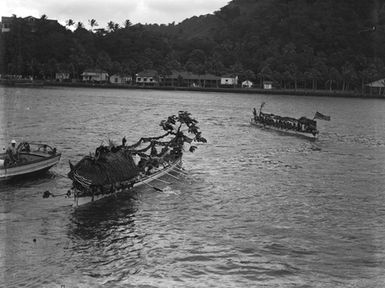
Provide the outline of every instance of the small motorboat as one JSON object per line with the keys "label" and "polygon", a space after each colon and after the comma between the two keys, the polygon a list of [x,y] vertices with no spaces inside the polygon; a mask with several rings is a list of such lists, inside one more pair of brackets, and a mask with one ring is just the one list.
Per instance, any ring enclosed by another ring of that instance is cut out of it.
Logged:
{"label": "small motorboat", "polygon": [[12,160],[7,153],[0,153],[0,180],[8,180],[15,177],[18,177],[36,173],[43,172],[48,170],[59,162],[61,155],[57,150],[49,145],[41,143],[35,143],[21,142],[17,147],[18,156],[16,160]]}

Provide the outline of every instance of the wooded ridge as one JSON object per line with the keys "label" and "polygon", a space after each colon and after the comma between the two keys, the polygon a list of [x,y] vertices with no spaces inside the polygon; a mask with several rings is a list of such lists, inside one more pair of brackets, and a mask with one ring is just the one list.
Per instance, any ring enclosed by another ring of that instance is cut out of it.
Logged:
{"label": "wooded ridge", "polygon": [[0,62],[1,74],[32,76],[36,79],[53,79],[57,71],[68,71],[73,79],[79,79],[81,74],[85,69],[94,68],[105,70],[110,74],[121,73],[132,75],[147,69],[157,70],[160,76],[170,74],[172,70],[190,71],[196,74],[238,75],[241,81],[248,79],[260,84],[264,80],[272,80],[275,87],[295,89],[361,90],[365,84],[378,79],[385,78],[385,4],[378,0],[335,1],[329,0],[234,0],[212,14],[189,18],[178,24],[173,23],[166,25],[151,24],[147,25],[138,24],[134,25],[128,20],[121,24],[110,21],[106,28],[100,28],[95,19],[90,19],[86,29],[84,24],[69,19],[66,26],[62,26],[56,21],[49,20],[45,14],[40,18],[21,18],[14,15],[8,19],[9,31],[1,33]]}

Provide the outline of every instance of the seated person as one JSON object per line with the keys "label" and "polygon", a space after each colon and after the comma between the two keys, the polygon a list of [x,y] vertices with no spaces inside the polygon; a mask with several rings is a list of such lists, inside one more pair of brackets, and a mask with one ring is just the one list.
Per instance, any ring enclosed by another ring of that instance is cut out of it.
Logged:
{"label": "seated person", "polygon": [[38,146],[38,150],[36,151],[40,151],[46,153],[47,153],[47,145],[46,144],[42,144]]}
{"label": "seated person", "polygon": [[27,142],[23,142],[19,144],[17,148],[18,152],[21,153],[19,152],[24,152],[29,153],[30,151],[30,146]]}

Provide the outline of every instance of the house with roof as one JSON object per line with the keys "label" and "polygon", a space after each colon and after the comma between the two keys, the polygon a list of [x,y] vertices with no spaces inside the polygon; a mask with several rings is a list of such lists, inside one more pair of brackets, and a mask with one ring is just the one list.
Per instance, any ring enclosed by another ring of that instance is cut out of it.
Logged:
{"label": "house with roof", "polygon": [[263,81],[263,89],[267,90],[271,90],[273,87],[273,81],[270,81],[267,80]]}
{"label": "house with roof", "polygon": [[170,74],[162,76],[162,84],[165,86],[169,86],[176,87],[174,86],[183,87],[218,87],[220,82],[220,77],[210,74],[203,74],[199,75],[191,72],[185,71],[179,71],[173,70]]}
{"label": "house with roof", "polygon": [[[1,30],[2,33],[6,33],[11,31],[13,22],[16,19],[22,19],[24,20],[24,24],[28,26],[30,30],[30,32],[36,32],[38,28],[38,21],[42,19],[40,19],[32,16],[23,17],[25,18],[12,16],[10,17],[6,16],[2,16],[0,24]],[[57,20],[49,19],[44,19],[45,22],[49,24],[59,24]]]}
{"label": "house with roof", "polygon": [[4,33],[9,32],[11,31],[11,27],[13,19],[13,17],[2,16],[1,19],[0,26],[1,28],[1,32]]}
{"label": "house with roof", "polygon": [[253,82],[249,80],[246,80],[241,83],[243,89],[244,88],[251,88],[253,86]]}
{"label": "house with roof", "polygon": [[122,74],[114,74],[109,77],[109,80],[111,84],[128,84],[132,82],[132,77],[128,75]]}
{"label": "house with roof", "polygon": [[87,69],[81,74],[82,80],[82,81],[89,82],[108,82],[108,73],[100,69]]}
{"label": "house with roof", "polygon": [[384,78],[372,82],[365,85],[367,87],[369,87],[370,91],[370,93],[375,93],[380,95],[385,93],[385,78]]}
{"label": "house with roof", "polygon": [[146,70],[136,74],[136,84],[145,86],[147,85],[151,86],[155,86],[159,84],[159,76],[157,71],[155,70]]}
{"label": "house with roof", "polygon": [[234,87],[238,85],[238,76],[230,75],[225,75],[221,77],[221,83],[220,81],[221,86]]}
{"label": "house with roof", "polygon": [[56,72],[55,75],[55,80],[59,82],[63,82],[71,80],[70,79],[70,73],[68,72]]}

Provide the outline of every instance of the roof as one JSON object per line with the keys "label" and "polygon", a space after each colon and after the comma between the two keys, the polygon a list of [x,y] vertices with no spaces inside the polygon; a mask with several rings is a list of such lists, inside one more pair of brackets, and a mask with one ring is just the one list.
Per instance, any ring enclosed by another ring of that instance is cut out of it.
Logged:
{"label": "roof", "polygon": [[7,23],[11,22],[14,17],[2,16],[1,19],[2,23]]}
{"label": "roof", "polygon": [[[33,16],[21,17],[7,16],[3,16],[2,15],[1,20],[3,23],[7,23],[12,22],[13,19],[23,19],[30,22],[36,21],[40,19]],[[46,19],[46,21],[51,22],[58,22],[57,20],[51,19]]]}
{"label": "roof", "polygon": [[220,80],[221,78],[217,76],[210,74],[206,74],[198,75],[191,72],[185,71],[174,71],[176,70],[172,71],[172,74],[166,76],[165,78],[172,79],[177,79],[180,77],[187,80]]}
{"label": "roof", "polygon": [[220,77],[223,78],[235,78],[233,79],[238,78],[238,76],[230,74],[226,74]]}
{"label": "roof", "polygon": [[82,75],[85,74],[95,74],[104,73],[108,74],[107,72],[101,69],[87,69],[83,71]]}
{"label": "roof", "polygon": [[146,70],[142,71],[136,74],[137,77],[156,77],[158,76],[158,72],[155,70]]}
{"label": "roof", "polygon": [[131,75],[126,74],[122,74],[119,73],[115,74],[114,74],[109,77],[119,77],[124,78],[124,77],[128,78],[132,78]]}
{"label": "roof", "polygon": [[385,86],[385,77],[384,79],[380,79],[370,83],[366,84],[366,86],[380,88],[384,88]]}

